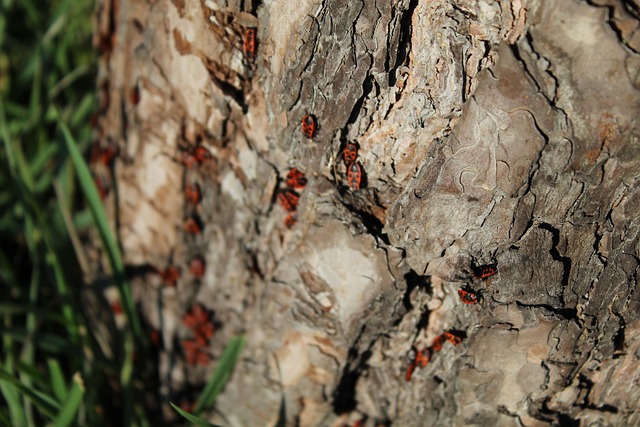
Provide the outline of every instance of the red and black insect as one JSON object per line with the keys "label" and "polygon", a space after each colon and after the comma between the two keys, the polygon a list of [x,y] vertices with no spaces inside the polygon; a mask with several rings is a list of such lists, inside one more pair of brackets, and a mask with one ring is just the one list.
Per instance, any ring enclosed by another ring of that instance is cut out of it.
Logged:
{"label": "red and black insect", "polygon": [[283,208],[285,210],[289,212],[293,212],[297,210],[299,199],[299,195],[291,190],[284,190],[277,194],[278,201]]}
{"label": "red and black insect", "polygon": [[211,357],[202,346],[198,340],[183,340],[182,343],[183,352],[184,352],[187,363],[193,365],[207,366],[211,362]]}
{"label": "red and black insect", "polygon": [[256,39],[256,31],[253,27],[249,29],[247,29],[244,35],[243,46],[243,51],[245,60],[249,63],[254,62],[256,55],[256,48],[257,44]]}
{"label": "red and black insect", "polygon": [[123,309],[119,299],[115,299],[111,302],[110,306],[111,310],[115,316],[123,313]]}
{"label": "red and black insect", "polygon": [[154,347],[158,348],[161,346],[162,342],[161,343],[162,338],[159,330],[157,329],[152,329],[149,331],[149,335],[150,341]]}
{"label": "red and black insect", "polygon": [[415,360],[415,364],[420,366],[421,367],[426,367],[430,360],[431,356],[431,351],[428,347],[424,349],[417,352]]}
{"label": "red and black insect", "polygon": [[205,265],[204,261],[201,257],[197,256],[197,257],[193,258],[190,263],[190,272],[193,277],[197,279],[201,279],[204,275]]}
{"label": "red and black insect", "polygon": [[202,225],[200,220],[197,217],[194,216],[190,217],[185,221],[184,228],[186,232],[193,235],[197,235],[201,233],[202,229]]}
{"label": "red and black insect", "polygon": [[411,380],[413,373],[416,367],[416,363],[417,362],[413,361],[407,366],[407,369],[405,373],[405,379],[408,383]]}
{"label": "red and black insect", "polygon": [[183,149],[182,160],[183,164],[189,169],[197,165],[199,165],[212,158],[211,153],[204,147],[200,145]]}
{"label": "red and black insect", "polygon": [[182,321],[185,326],[192,330],[200,345],[206,345],[215,331],[215,326],[211,323],[210,315],[204,307],[199,304],[197,304],[192,307],[191,311],[183,316]]}
{"label": "red and black insect", "polygon": [[346,166],[348,166],[356,162],[358,151],[357,145],[353,143],[347,143],[344,148],[343,151],[343,159]]}
{"label": "red and black insect", "polygon": [[94,183],[96,187],[98,193],[101,200],[104,200],[107,196],[112,188],[112,184],[111,180],[107,174],[98,172],[94,172]]}
{"label": "red and black insect", "polygon": [[317,121],[316,117],[312,114],[308,114],[303,117],[302,122],[302,133],[306,138],[311,139],[315,136],[318,127],[317,125]]}
{"label": "red and black insect", "polygon": [[131,104],[135,106],[139,104],[141,99],[140,89],[138,84],[136,84],[130,89],[129,98]]}
{"label": "red and black insect", "polygon": [[296,190],[300,191],[304,189],[307,183],[307,180],[303,172],[294,167],[289,170],[287,174],[286,181],[287,186]]}
{"label": "red and black insect", "polygon": [[193,205],[197,205],[201,200],[201,192],[199,184],[194,182],[186,186],[184,191],[185,199]]}
{"label": "red and black insect", "polygon": [[463,338],[457,334],[451,331],[446,331],[443,333],[443,337],[452,344],[454,345],[458,345],[462,342]]}
{"label": "red and black insect", "polygon": [[183,410],[190,413],[194,412],[195,404],[196,404],[195,400],[188,400],[184,397],[180,402],[178,406]]}
{"label": "red and black insect", "polygon": [[441,350],[443,345],[446,340],[446,339],[443,333],[442,335],[439,335],[434,341],[432,345],[433,352],[434,351],[439,351]]}
{"label": "red and black insect", "polygon": [[195,166],[199,163],[195,157],[191,152],[185,151],[182,155],[182,162],[188,170]]}
{"label": "red and black insect", "polygon": [[109,167],[112,165],[113,161],[120,153],[120,149],[118,145],[114,143],[110,143],[103,149],[98,141],[93,144],[91,155],[90,163],[93,165],[103,165]]}
{"label": "red and black insect", "polygon": [[294,226],[297,222],[298,217],[297,212],[290,212],[287,216],[284,221],[285,226],[290,229]]}
{"label": "red and black insect", "polygon": [[362,176],[362,168],[358,162],[354,162],[349,165],[347,173],[347,177],[349,182],[349,185],[352,191],[357,191],[361,188]]}
{"label": "red and black insect", "polygon": [[162,279],[163,284],[168,286],[175,287],[181,275],[180,268],[172,265],[168,267],[163,270],[159,271],[159,273]]}
{"label": "red and black insect", "polygon": [[481,301],[482,296],[481,292],[475,290],[469,287],[463,287],[458,290],[458,294],[462,302],[466,304],[471,305],[477,304]]}
{"label": "red and black insect", "polygon": [[485,264],[487,265],[481,265],[473,268],[473,272],[476,279],[477,278],[484,280],[496,274],[498,270],[496,264]]}

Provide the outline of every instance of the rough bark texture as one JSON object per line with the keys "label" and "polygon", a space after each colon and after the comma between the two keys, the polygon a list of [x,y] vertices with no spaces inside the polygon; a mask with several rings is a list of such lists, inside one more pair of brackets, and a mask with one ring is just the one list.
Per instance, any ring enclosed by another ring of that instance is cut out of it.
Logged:
{"label": "rough bark texture", "polygon": [[[436,0],[264,2],[103,0],[98,10],[99,40],[114,38],[101,58],[102,128],[123,150],[116,165],[117,199],[110,198],[127,262],[131,267],[183,265],[177,288],[162,287],[156,274],[137,276],[134,290],[149,323],[162,331],[165,347],[160,362],[163,395],[170,400],[189,385],[201,384],[210,369],[185,364],[177,342],[188,334],[179,320],[195,300],[214,311],[218,329],[209,351],[216,357],[232,335],[246,334],[249,344],[211,419],[232,426],[273,425],[283,402],[288,426],[346,425],[366,417],[366,425],[639,425],[640,297],[638,287],[640,180],[640,56],[639,5],[636,1]],[[297,224],[289,231],[275,196],[289,167],[301,168],[310,180],[300,199]],[[415,350],[429,345],[446,329],[466,336],[461,346],[447,345],[407,383],[404,374]],[[470,280],[473,265],[497,263],[498,274],[487,281],[482,305],[462,305],[455,291]],[[357,142],[366,184],[357,192],[349,190],[340,152],[347,140]],[[195,238],[184,232],[183,221],[195,212],[183,202],[184,184],[200,182],[204,198],[195,210],[205,228]],[[214,158],[188,170],[180,163],[181,151],[196,144],[206,147]],[[257,59],[253,65],[243,60],[242,37],[248,27],[257,29]],[[320,128],[313,142],[301,136],[300,121],[307,112],[317,115]],[[198,253],[206,258],[206,275],[199,283],[188,276],[188,261]],[[132,102],[131,93],[140,93],[140,103]]]}

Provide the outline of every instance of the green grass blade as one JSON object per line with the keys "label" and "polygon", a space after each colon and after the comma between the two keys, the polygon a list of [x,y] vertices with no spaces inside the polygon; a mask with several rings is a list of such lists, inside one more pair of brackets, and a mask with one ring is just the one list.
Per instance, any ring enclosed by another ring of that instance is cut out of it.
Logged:
{"label": "green grass blade", "polygon": [[[63,316],[58,312],[42,308],[41,306],[33,306],[21,303],[13,302],[0,302],[0,314],[16,315],[20,315],[33,312],[37,313],[40,321],[45,321],[49,324],[57,324],[64,325],[65,320]],[[0,263],[0,270],[1,268],[2,263]]]}
{"label": "green grass blade", "polygon": [[26,426],[26,416],[20,397],[20,395],[17,389],[9,383],[0,380],[0,390],[8,408],[11,421],[10,425],[15,427]]}
{"label": "green grass blade", "polygon": [[3,427],[16,427],[10,421],[8,417],[4,412],[0,411],[0,426]]}
{"label": "green grass blade", "polygon": [[8,163],[10,169],[13,174],[15,170],[15,155],[14,153],[8,126],[7,126],[4,108],[4,104],[0,97],[0,131],[2,134],[2,138],[4,145]]}
{"label": "green grass blade", "polygon": [[[39,333],[38,338],[34,343],[37,349],[57,354],[68,354],[70,347],[69,337],[65,337],[51,333]],[[24,328],[6,328],[3,332],[3,337],[12,339],[16,343],[24,343],[28,338],[28,334]]]}
{"label": "green grass blade", "polygon": [[57,416],[54,421],[54,427],[67,427],[73,422],[77,415],[78,411],[85,389],[82,379],[79,373],[75,373],[73,377],[71,390],[66,400],[63,404]]}
{"label": "green grass blade", "polygon": [[133,400],[134,400],[132,387],[130,387],[132,374],[133,374],[133,359],[134,345],[131,330],[126,330],[124,333],[124,346],[125,354],[120,373],[120,381],[124,386],[122,391],[123,407],[124,425],[131,425],[133,412]]}
{"label": "green grass blade", "polygon": [[37,364],[33,364],[31,365],[23,363],[19,363],[17,367],[18,372],[22,376],[29,376],[31,380],[32,384],[26,384],[21,378],[21,383],[26,387],[34,389],[45,390],[49,391],[49,381],[46,380],[43,372],[39,370]]}
{"label": "green grass blade", "polygon": [[198,415],[206,408],[210,407],[213,403],[218,395],[223,389],[231,374],[240,354],[245,342],[245,338],[242,336],[231,339],[224,351],[212,375],[198,399],[194,409],[194,414]]}
{"label": "green grass blade", "polygon": [[63,372],[61,367],[58,361],[54,359],[48,359],[47,361],[48,369],[50,377],[51,385],[54,395],[59,402],[67,401],[68,395],[68,391],[66,386]]}
{"label": "green grass blade", "polygon": [[72,342],[77,342],[79,335],[78,325],[75,317],[74,308],[68,301],[68,297],[72,291],[72,289],[64,274],[64,270],[57,254],[53,248],[49,235],[45,235],[45,240],[47,243],[47,261],[53,271],[57,287],[59,293],[64,299],[64,303],[62,306],[62,310],[65,320],[64,325]]}
{"label": "green grass blade", "polygon": [[212,424],[201,418],[191,414],[183,410],[174,404],[170,402],[170,405],[183,417],[189,421],[194,425],[204,427],[222,427],[218,425]]}
{"label": "green grass blade", "polygon": [[45,165],[53,159],[54,155],[56,155],[60,149],[59,145],[54,144],[50,144],[45,146],[37,151],[33,157],[30,162],[30,167],[32,174],[37,175],[41,173]]}
{"label": "green grass blade", "polygon": [[136,311],[130,287],[124,276],[124,266],[117,243],[112,233],[91,173],[68,128],[63,121],[59,119],[58,123],[63,134],[65,143],[78,177],[79,182],[99,233],[102,243],[106,250],[116,283],[118,288],[124,311],[127,315],[133,336],[125,331],[124,338],[125,353],[122,361],[120,377],[124,402],[123,411],[123,417],[125,425],[130,425],[132,413],[133,396],[131,386],[133,355],[134,350],[133,337],[139,342],[146,342],[141,323]]}
{"label": "green grass blade", "polygon": [[74,226],[77,230],[82,231],[92,227],[93,221],[90,210],[85,209],[81,211],[76,211],[73,217],[73,222]]}
{"label": "green grass blade", "polygon": [[11,143],[8,145],[12,146],[13,156],[17,163],[17,178],[30,194],[33,190],[34,184],[33,177],[30,172],[29,166],[22,150],[22,147],[18,144]]}
{"label": "green grass blade", "polygon": [[[49,229],[50,225],[49,220],[43,206],[36,200],[32,193],[34,183],[31,171],[20,146],[9,140],[9,134],[4,127],[4,115],[2,109],[2,104],[0,101],[0,128],[2,132],[7,157],[10,161],[10,167],[14,180],[21,192],[21,197],[36,218],[32,219],[30,214],[25,217],[25,237],[32,253],[36,250],[36,239],[43,238],[48,248],[46,260],[53,270],[60,295],[66,300],[70,294],[70,289],[65,277],[62,266],[57,254],[53,235]],[[73,311],[69,304],[65,304],[62,311],[65,316],[69,330],[69,335],[74,339],[77,335],[75,328],[75,320]]]}
{"label": "green grass blade", "polygon": [[34,73],[32,82],[32,86],[30,103],[30,107],[29,109],[31,113],[30,123],[30,127],[35,126],[39,121],[42,111],[41,87],[42,85],[42,52],[37,48],[34,53]]}
{"label": "green grass blade", "polygon": [[[35,311],[26,314],[26,324],[27,338],[24,342],[21,351],[20,363],[33,368],[35,359],[34,339],[36,334],[37,322]],[[29,290],[29,304],[33,306],[37,305],[37,301],[40,285],[40,275],[41,269],[39,257],[32,251],[32,258],[33,262],[31,280],[31,284]],[[33,388],[33,377],[31,373],[20,372],[20,380],[26,388]],[[25,399],[24,402],[25,412],[28,418],[29,424],[35,425],[32,412],[31,403]]]}
{"label": "green grass blade", "polygon": [[131,323],[132,328],[137,339],[142,340],[144,339],[141,323],[134,308],[133,300],[130,289],[124,278],[124,268],[119,249],[115,239],[112,233],[98,193],[95,186],[91,173],[82,155],[78,149],[77,145],[68,128],[63,121],[59,121],[59,125],[62,131],[66,145],[75,168],[80,183],[106,251],[119,288],[124,309]]}
{"label": "green grass blade", "polygon": [[59,410],[59,404],[52,398],[43,393],[37,391],[26,387],[19,382],[18,380],[3,369],[0,369],[0,383],[3,383],[11,389],[12,388],[24,397],[28,399],[40,410],[42,414],[52,419]]}
{"label": "green grass blade", "polygon": [[17,282],[15,276],[13,272],[13,266],[2,250],[0,250],[0,281],[2,281],[8,285],[15,286]]}

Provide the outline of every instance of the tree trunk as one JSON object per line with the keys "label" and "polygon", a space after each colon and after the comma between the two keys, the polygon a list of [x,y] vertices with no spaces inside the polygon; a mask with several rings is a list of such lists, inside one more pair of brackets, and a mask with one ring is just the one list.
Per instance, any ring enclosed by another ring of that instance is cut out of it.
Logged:
{"label": "tree trunk", "polygon": [[[166,286],[153,270],[134,279],[134,290],[148,323],[162,331],[165,347],[160,362],[163,397],[174,402],[186,390],[203,382],[211,368],[186,364],[179,342],[190,333],[180,320],[196,301],[214,312],[217,329],[209,349],[215,360],[231,337],[245,333],[248,343],[211,419],[232,426],[274,425],[283,405],[288,426],[343,426],[366,418],[364,425],[639,425],[640,296],[638,289],[640,177],[640,37],[638,0],[547,1],[525,0],[395,0],[391,2],[264,2],[103,0],[98,11],[98,41],[101,46],[101,128],[122,147],[116,166],[117,198],[110,197],[127,264],[131,267],[181,265],[177,287]],[[290,167],[302,169],[309,181],[300,193],[296,225],[285,227],[286,212],[276,201]],[[363,177],[359,191],[350,188],[342,153],[347,141],[356,143]],[[406,371],[422,348],[431,348],[431,360],[407,381]],[[258,30],[255,62],[243,52],[243,39],[250,28]],[[301,120],[307,113],[317,116],[318,131],[312,140],[302,135]],[[207,262],[204,278],[195,280],[188,262],[199,255]],[[202,202],[185,202],[184,189],[195,181],[201,186]],[[479,298],[480,304],[464,304],[456,292],[462,287]],[[464,339],[460,345],[440,342],[444,330]],[[184,231],[189,217],[201,222],[199,235]],[[482,280],[480,266],[494,264],[498,273]],[[184,158],[195,154],[197,165],[185,168]],[[204,147],[212,158],[198,157],[195,147]]]}

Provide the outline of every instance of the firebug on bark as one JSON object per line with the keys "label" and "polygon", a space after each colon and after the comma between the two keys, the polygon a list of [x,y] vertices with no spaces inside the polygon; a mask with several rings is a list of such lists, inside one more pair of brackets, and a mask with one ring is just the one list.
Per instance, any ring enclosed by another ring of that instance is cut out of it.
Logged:
{"label": "firebug on bark", "polygon": [[111,189],[111,182],[105,173],[100,173],[98,172],[93,175],[95,185],[98,193],[101,200],[105,199],[109,193]]}
{"label": "firebug on bark", "polygon": [[424,368],[425,367],[426,367],[430,360],[431,356],[431,351],[428,347],[424,349],[417,352],[415,360],[415,364],[420,366]]}
{"label": "firebug on bark", "polygon": [[137,84],[131,88],[129,96],[129,99],[132,105],[138,105],[140,102],[141,98],[139,86]]}
{"label": "firebug on bark", "polygon": [[357,157],[358,149],[356,144],[352,143],[347,143],[344,149],[343,150],[343,159],[346,166],[353,164],[356,161]]}
{"label": "firebug on bark", "polygon": [[470,305],[478,304],[480,300],[481,294],[470,288],[462,288],[458,290],[459,299],[464,303]]}
{"label": "firebug on bark", "polygon": [[444,335],[439,335],[434,341],[432,345],[433,351],[440,351],[446,339]]}
{"label": "firebug on bark", "polygon": [[186,232],[193,235],[197,235],[201,233],[202,229],[201,223],[200,222],[197,217],[190,217],[185,221],[184,228]]}
{"label": "firebug on bark", "polygon": [[200,256],[193,258],[190,263],[190,272],[193,277],[197,279],[199,279],[203,277],[205,268],[205,264],[203,259]]}
{"label": "firebug on bark", "polygon": [[182,159],[182,163],[189,169],[197,165],[199,165],[212,158],[211,154],[204,146],[198,145],[199,146],[183,148]]}
{"label": "firebug on bark", "polygon": [[307,184],[307,180],[303,172],[294,167],[289,170],[287,174],[286,181],[286,185],[289,187],[299,191],[305,188],[306,184]]}
{"label": "firebug on bark", "polygon": [[201,192],[199,184],[194,182],[186,186],[184,191],[185,199],[193,205],[197,205],[201,200]]}
{"label": "firebug on bark", "polygon": [[294,191],[290,190],[282,190],[277,196],[279,202],[283,209],[289,212],[293,212],[297,210],[299,200],[299,196]]}
{"label": "firebug on bark", "polygon": [[120,149],[118,145],[114,143],[110,143],[103,149],[99,141],[96,141],[92,147],[90,162],[93,166],[98,164],[106,166],[111,166],[112,162],[120,153]]}
{"label": "firebug on bark", "polygon": [[180,268],[176,266],[170,266],[165,269],[159,272],[163,283],[168,286],[175,287],[181,275]]}
{"label": "firebug on bark", "polygon": [[416,365],[415,361],[412,361],[407,367],[407,369],[405,373],[405,379],[408,383],[411,380],[412,376],[413,373],[416,367]]}
{"label": "firebug on bark", "polygon": [[463,338],[460,336],[450,331],[445,331],[443,334],[444,338],[452,344],[454,345],[458,345],[462,342]]}
{"label": "firebug on bark", "polygon": [[285,226],[290,229],[294,226],[297,222],[298,217],[297,212],[290,212],[287,216],[284,221]]}
{"label": "firebug on bark", "polygon": [[481,265],[473,268],[474,273],[475,277],[484,280],[496,274],[498,270],[497,269],[497,265],[493,264],[488,264],[486,265]]}
{"label": "firebug on bark", "polygon": [[362,168],[358,162],[353,162],[348,168],[347,176],[349,183],[349,185],[352,191],[357,191],[361,188],[362,172]]}
{"label": "firebug on bark", "polygon": [[247,29],[244,35],[243,46],[243,51],[245,60],[249,63],[251,63],[255,60],[256,54],[256,31],[253,27],[249,29]]}
{"label": "firebug on bark", "polygon": [[123,309],[119,300],[120,299],[115,299],[111,302],[110,306],[111,310],[115,316],[123,313]]}
{"label": "firebug on bark", "polygon": [[317,129],[317,121],[316,117],[312,114],[308,114],[303,117],[302,122],[302,133],[306,138],[311,139],[315,136]]}

